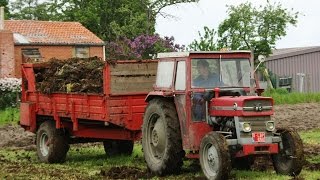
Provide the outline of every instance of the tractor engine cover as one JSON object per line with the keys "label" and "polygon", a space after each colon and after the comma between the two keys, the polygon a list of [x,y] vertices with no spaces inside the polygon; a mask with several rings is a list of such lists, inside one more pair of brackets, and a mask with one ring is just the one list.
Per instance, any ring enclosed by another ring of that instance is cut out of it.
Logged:
{"label": "tractor engine cover", "polygon": [[223,96],[221,97],[215,98],[210,101],[209,106],[209,115],[212,116],[219,117],[217,116],[224,117],[232,117],[236,116],[240,117],[245,116],[268,116],[273,115],[274,111],[273,110],[273,99],[268,97],[252,96]]}

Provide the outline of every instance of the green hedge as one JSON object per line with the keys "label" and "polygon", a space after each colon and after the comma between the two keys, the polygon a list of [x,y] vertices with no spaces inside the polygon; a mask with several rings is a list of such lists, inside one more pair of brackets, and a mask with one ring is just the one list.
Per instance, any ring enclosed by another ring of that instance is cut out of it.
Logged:
{"label": "green hedge", "polygon": [[18,102],[19,98],[19,94],[21,93],[16,92],[0,91],[0,109],[2,110],[9,107],[17,107],[19,100]]}

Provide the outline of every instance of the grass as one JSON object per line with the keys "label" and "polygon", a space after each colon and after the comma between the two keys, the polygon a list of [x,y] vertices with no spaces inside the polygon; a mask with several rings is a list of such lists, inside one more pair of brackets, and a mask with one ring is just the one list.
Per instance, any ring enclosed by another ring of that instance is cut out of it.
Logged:
{"label": "grass", "polygon": [[320,93],[301,93],[295,92],[289,93],[284,89],[280,89],[282,88],[278,89],[268,90],[263,93],[263,96],[270,97],[272,97],[274,100],[275,104],[279,105],[280,104],[290,104],[307,103],[320,102]]}
{"label": "grass", "polygon": [[[0,179],[104,179],[109,178],[103,175],[103,172],[107,172],[111,167],[119,166],[118,167],[126,166],[139,168],[142,171],[146,171],[146,165],[143,156],[142,149],[140,144],[135,145],[133,154],[129,156],[107,157],[104,152],[102,145],[95,143],[92,145],[72,145],[67,157],[67,161],[62,164],[45,164],[38,161],[35,151],[4,149],[0,149]],[[230,178],[244,180],[248,179],[257,180],[288,180],[293,178],[289,176],[277,175],[271,168],[266,171],[244,171],[232,170]],[[185,160],[184,165],[180,174],[161,177],[152,177],[152,179],[191,179],[202,178],[203,176],[200,168],[194,168],[191,160]],[[320,171],[315,171],[303,170],[299,177],[300,179],[317,180],[320,176]],[[311,162],[320,163],[320,157],[314,156]]]}
{"label": "grass", "polygon": [[6,124],[16,124],[19,120],[20,116],[19,111],[19,109],[15,108],[7,108],[3,110],[0,110],[0,126]]}
{"label": "grass", "polygon": [[299,133],[304,143],[305,144],[316,145],[320,145],[320,129],[313,129],[313,130],[301,132]]}

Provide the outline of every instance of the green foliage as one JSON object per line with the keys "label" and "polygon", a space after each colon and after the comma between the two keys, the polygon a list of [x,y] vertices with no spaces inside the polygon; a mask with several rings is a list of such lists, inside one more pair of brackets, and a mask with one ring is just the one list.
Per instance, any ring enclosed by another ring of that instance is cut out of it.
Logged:
{"label": "green foliage", "polygon": [[0,110],[0,125],[9,124],[9,123],[16,124],[19,120],[20,115],[19,114],[19,109],[15,108],[7,108],[3,110]]}
{"label": "green foliage", "polygon": [[188,46],[192,50],[214,50],[226,48],[233,50],[253,50],[255,55],[256,60],[258,55],[263,55],[267,56],[271,54],[277,40],[286,35],[286,30],[289,25],[296,25],[299,13],[285,8],[279,3],[270,4],[269,0],[266,6],[255,7],[249,2],[241,4],[237,6],[232,5],[228,7],[227,13],[228,17],[219,25],[217,33],[212,29],[204,27],[205,34],[203,36],[199,31],[200,40],[195,40]]}
{"label": "green foliage", "polygon": [[219,26],[218,35],[220,39],[219,44],[220,47],[226,47],[230,48],[234,50],[240,50],[245,49],[254,50],[254,53],[256,56],[261,54],[267,56],[271,54],[277,40],[286,35],[286,30],[289,25],[296,25],[299,13],[285,8],[279,3],[270,4],[269,0],[266,6],[255,7],[249,2],[242,4],[238,6],[228,6],[228,18],[223,21]]}
{"label": "green foliage", "polygon": [[262,95],[266,97],[272,97],[274,100],[275,104],[292,104],[305,103],[320,102],[320,93],[297,93],[299,92],[288,93],[287,89],[279,88],[277,89],[269,89],[265,91]]}
{"label": "green foliage", "polygon": [[195,40],[187,47],[191,50],[196,51],[213,51],[217,50],[217,43],[215,39],[217,39],[216,34],[217,36],[217,32],[213,29],[211,29],[206,26],[204,28],[204,34],[203,36],[199,30],[198,32],[200,39],[201,40]]}

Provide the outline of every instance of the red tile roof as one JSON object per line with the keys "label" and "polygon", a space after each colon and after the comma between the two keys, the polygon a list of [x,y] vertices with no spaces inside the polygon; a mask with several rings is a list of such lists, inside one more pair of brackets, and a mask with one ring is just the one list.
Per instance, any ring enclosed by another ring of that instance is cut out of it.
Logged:
{"label": "red tile roof", "polygon": [[14,32],[15,42],[19,44],[50,44],[55,45],[82,44],[102,45],[104,42],[94,34],[83,26],[78,22],[62,22],[44,21],[22,20],[5,20],[5,29]]}

